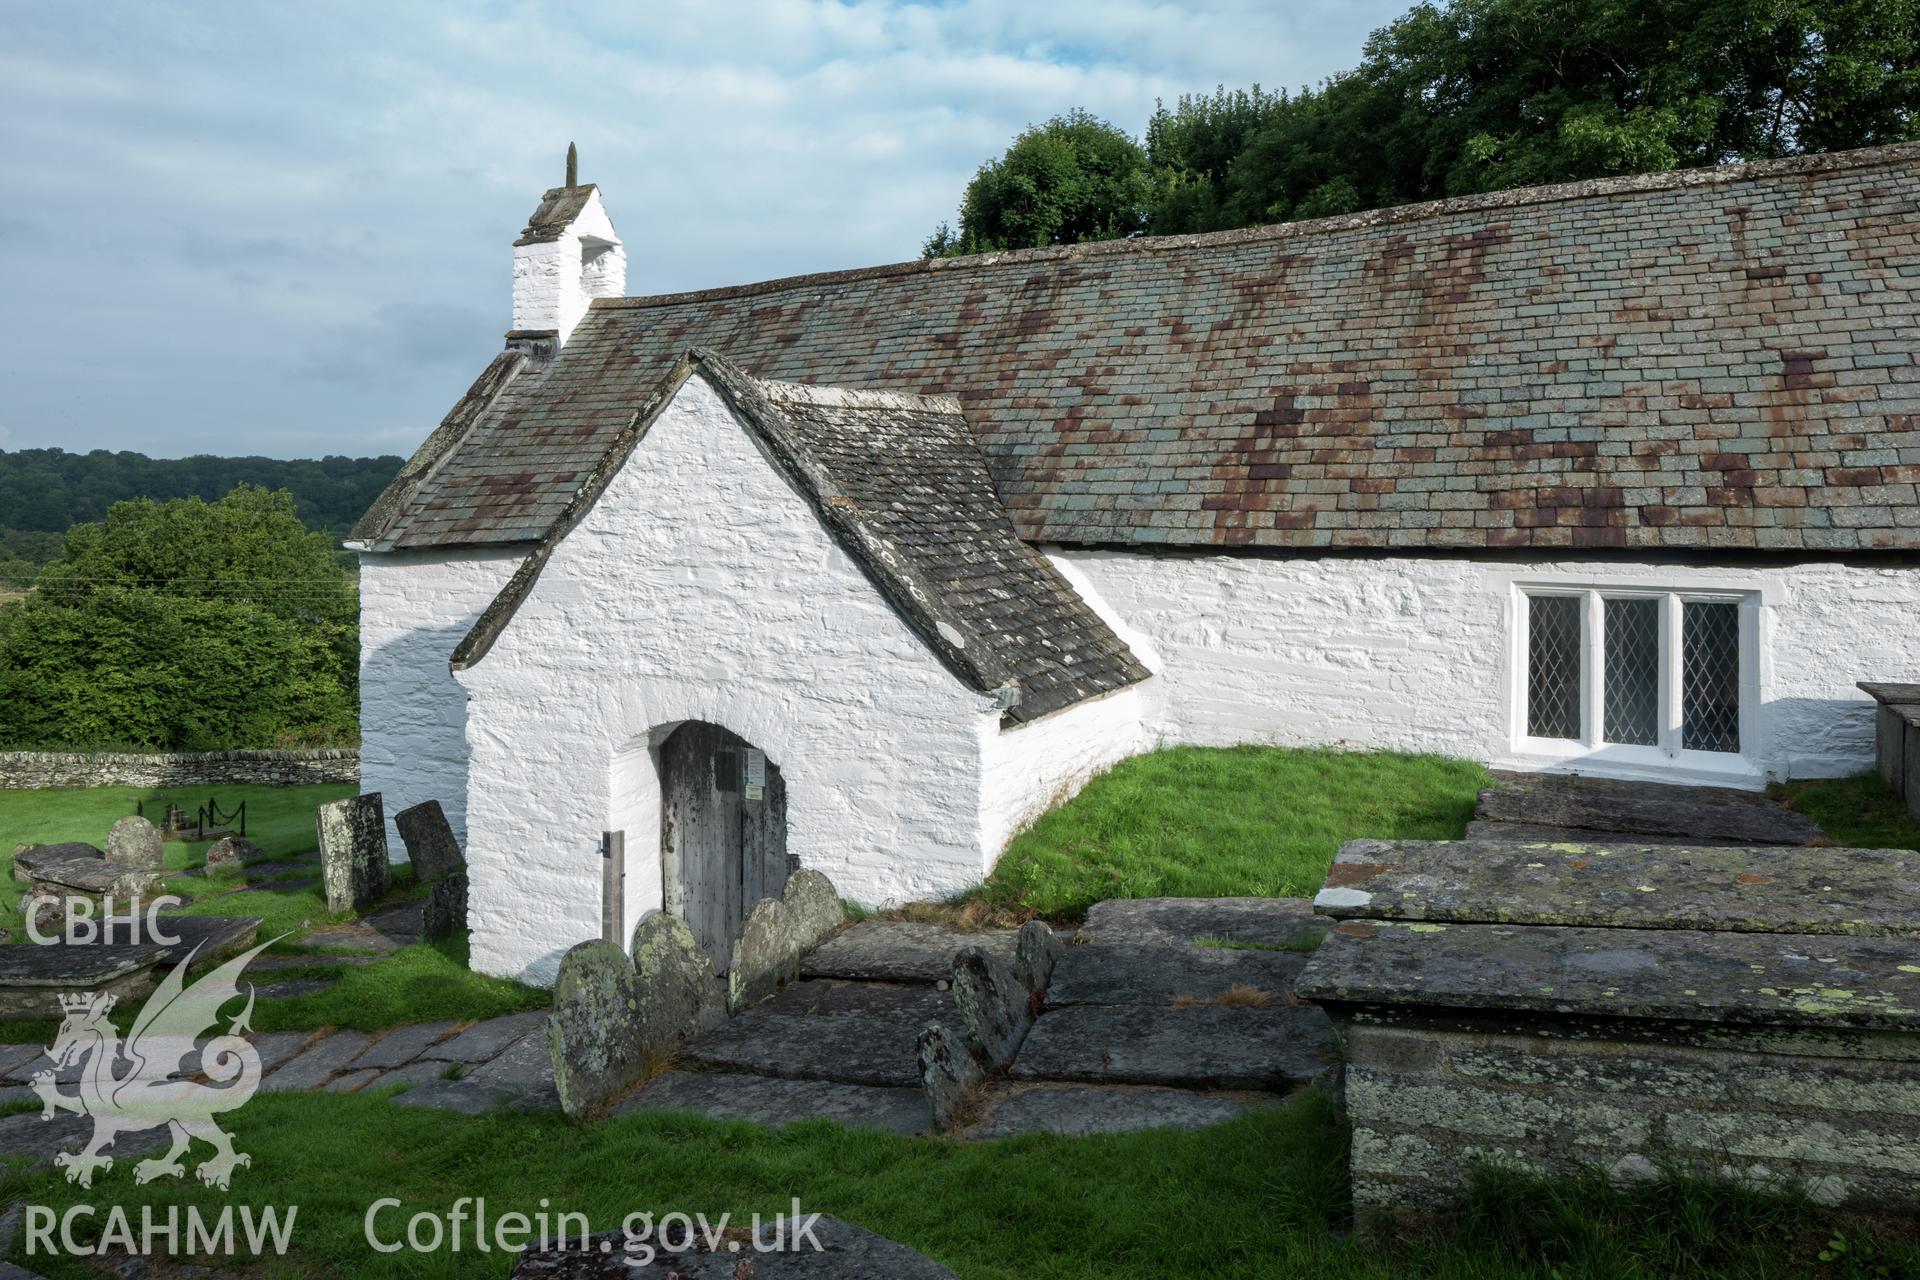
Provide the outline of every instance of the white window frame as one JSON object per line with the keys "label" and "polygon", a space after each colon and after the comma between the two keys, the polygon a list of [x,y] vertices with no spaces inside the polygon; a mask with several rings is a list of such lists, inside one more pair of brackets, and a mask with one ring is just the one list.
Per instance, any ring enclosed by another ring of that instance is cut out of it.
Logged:
{"label": "white window frame", "polygon": [[[1515,754],[1541,766],[1581,764],[1650,772],[1680,771],[1696,774],[1749,778],[1761,774],[1761,592],[1753,590],[1653,586],[1638,582],[1536,580],[1513,583],[1510,671],[1510,747]],[[1739,753],[1688,750],[1682,744],[1683,685],[1680,668],[1685,603],[1736,603],[1739,607]],[[1659,692],[1660,720],[1656,746],[1610,743],[1604,739],[1604,603],[1606,599],[1656,599],[1660,604]],[[1582,599],[1581,733],[1577,739],[1540,738],[1529,734],[1528,714],[1531,596],[1568,596]]]}

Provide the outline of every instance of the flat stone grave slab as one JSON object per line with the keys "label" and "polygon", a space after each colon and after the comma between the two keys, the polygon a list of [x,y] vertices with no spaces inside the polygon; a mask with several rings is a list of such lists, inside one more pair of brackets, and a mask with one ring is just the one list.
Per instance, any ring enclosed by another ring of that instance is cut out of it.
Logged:
{"label": "flat stone grave slab", "polygon": [[455,1021],[439,1021],[403,1026],[391,1029],[355,1060],[355,1067],[393,1068],[413,1060],[433,1044],[451,1035],[458,1025]]}
{"label": "flat stone grave slab", "polygon": [[1320,1010],[1305,1006],[1253,1008],[1200,1005],[1183,1008],[1123,1005],[1073,1007],[1049,1012],[1036,1021],[1012,1066],[1014,1079],[1143,1084],[1216,1089],[1287,1089],[1310,1082],[1336,1061],[1332,1024]]}
{"label": "flat stone grave slab", "polygon": [[412,940],[401,940],[362,925],[352,925],[316,932],[287,944],[297,949],[318,952],[363,952],[383,954],[398,950]]}
{"label": "flat stone grave slab", "polygon": [[1629,834],[1666,834],[1713,840],[1735,840],[1747,844],[1804,845],[1825,839],[1825,833],[1810,818],[1779,805],[1759,792],[1555,775],[1508,775],[1510,785],[1480,791],[1474,817],[1487,821],[1521,823]]}
{"label": "flat stone grave slab", "polygon": [[435,1061],[423,1060],[409,1063],[377,1074],[375,1078],[363,1087],[363,1091],[396,1086],[412,1087],[444,1080],[450,1064]]}
{"label": "flat stone grave slab", "polygon": [[147,995],[154,983],[153,969],[168,959],[172,949],[154,944],[120,944],[87,946],[39,945],[31,943],[0,944],[0,1020],[28,1020],[61,1017],[58,996],[66,992],[105,992],[125,1002]]}
{"label": "flat stone grave slab", "polygon": [[[189,973],[200,973],[250,948],[256,941],[261,920],[257,917],[237,916],[199,916],[165,915],[159,919],[159,929],[178,941],[159,945],[166,949],[166,962],[171,964],[192,953],[193,959]],[[89,922],[95,934],[117,939],[149,937],[145,917],[116,916],[106,921],[94,920]],[[71,930],[56,949],[113,946],[124,943],[86,940],[80,930]]]}
{"label": "flat stone grave slab", "polygon": [[[507,1089],[519,1097],[553,1090],[554,1070],[544,1027],[538,1027],[514,1041],[483,1062],[471,1066],[462,1077],[475,1083]],[[556,1093],[553,1105],[559,1105]]]}
{"label": "flat stone grave slab", "polygon": [[1219,947],[1151,945],[1096,942],[1068,947],[1056,964],[1045,996],[1048,1006],[1137,1004],[1168,1005],[1181,998],[1202,1002],[1213,1000],[1234,985],[1265,993],[1274,1003],[1286,1003],[1294,980],[1307,963],[1308,955],[1293,952]]}
{"label": "flat stone grave slab", "polygon": [[[40,1109],[0,1117],[0,1155],[26,1158],[33,1169],[50,1163],[57,1153],[79,1151],[91,1137],[94,1125],[91,1117],[61,1112],[49,1120],[43,1119]],[[164,1124],[152,1129],[122,1132],[102,1153],[115,1158],[117,1174],[120,1163],[130,1157],[144,1157],[165,1149],[170,1145],[169,1131]]]}
{"label": "flat stone grave slab", "polygon": [[[61,842],[29,846],[15,851],[12,856],[13,875],[15,879],[23,882],[33,880],[42,869],[59,867],[71,862],[89,867],[106,861],[104,850],[84,842]],[[125,867],[118,867],[116,871],[125,871]]]}
{"label": "flat stone grave slab", "polygon": [[1235,1119],[1253,1109],[1276,1102],[1273,1094],[1257,1092],[1207,1092],[1139,1086],[1035,1083],[997,1086],[985,1099],[980,1118],[959,1134],[966,1139],[983,1140],[1040,1132],[1077,1136],[1161,1128],[1193,1129]]}
{"label": "flat stone grave slab", "polygon": [[1759,931],[1920,938],[1920,921],[1911,904],[1920,899],[1920,853],[1908,850],[1760,846],[1735,849],[1645,845],[1617,837],[1582,843],[1439,842],[1354,840],[1343,844],[1314,903],[1329,917],[1457,922],[1514,923],[1749,932]]}
{"label": "flat stone grave slab", "polygon": [[293,1092],[317,1090],[335,1075],[347,1069],[355,1057],[369,1044],[370,1036],[354,1031],[340,1031],[327,1036],[288,1061],[266,1076],[260,1087],[262,1092]]}
{"label": "flat stone grave slab", "polygon": [[1194,943],[1202,940],[1227,941],[1309,950],[1328,925],[1314,913],[1311,901],[1303,898],[1227,898],[1205,899],[1161,898],[1103,901],[1091,907],[1078,936],[1086,941],[1140,943]]}
{"label": "flat stone grave slab", "polygon": [[967,931],[940,924],[872,919],[853,923],[804,956],[800,968],[801,977],[904,983],[933,983],[950,979],[955,955],[968,946],[977,946],[1012,963],[1017,935],[1014,931]]}
{"label": "flat stone grave slab", "polygon": [[952,997],[928,987],[808,979],[791,985],[779,994],[684,1044],[684,1060],[715,1069],[862,1084],[913,1087],[918,1086],[917,1043],[920,1031],[928,1021],[960,1021]]}
{"label": "flat stone grave slab", "polygon": [[1352,919],[1337,926],[1296,986],[1301,998],[1353,1005],[1413,1005],[1442,1010],[1484,1009],[1545,1015],[1858,1031],[1920,1029],[1920,956],[1913,938],[1521,925],[1406,923]]}
{"label": "flat stone grave slab", "polygon": [[[1589,842],[1606,839],[1617,834],[1572,827],[1560,827],[1529,823],[1494,822],[1476,819],[1466,825],[1463,838],[1469,840],[1533,843],[1550,842]],[[1737,840],[1716,840],[1668,834],[1635,833],[1624,838],[1638,844],[1651,846],[1720,847],[1753,847],[1750,843]]]}
{"label": "flat stone grave slab", "polygon": [[424,1050],[422,1056],[450,1062],[479,1063],[494,1057],[529,1034],[543,1029],[547,1014],[546,1010],[534,1010],[498,1017],[473,1024],[459,1033]]}
{"label": "flat stone grave slab", "polygon": [[773,1127],[813,1118],[831,1119],[853,1128],[877,1129],[908,1136],[927,1132],[932,1125],[928,1102],[920,1090],[723,1072],[671,1071],[653,1078],[613,1109],[614,1116],[641,1111],[687,1111],[719,1119],[745,1119]]}
{"label": "flat stone grave slab", "polygon": [[[624,1252],[627,1240],[619,1230],[594,1235],[570,1250],[526,1250],[511,1273],[510,1280],[857,1280],[958,1280],[956,1273],[917,1252],[864,1229],[825,1215],[814,1216],[805,1239],[796,1238],[779,1251],[756,1252],[749,1228],[737,1228],[717,1244],[697,1239],[684,1251],[660,1254],[642,1266]],[[774,1226],[763,1223],[763,1240],[774,1241]]]}
{"label": "flat stone grave slab", "polygon": [[156,892],[160,882],[156,873],[107,860],[103,852],[91,845],[74,842],[33,847],[13,854],[15,877],[52,892],[61,891],[91,895],[111,894],[123,898]]}
{"label": "flat stone grave slab", "polygon": [[1920,684],[1910,683],[1861,681],[1856,683],[1856,687],[1870,696],[1877,702],[1890,705],[1920,705]]}

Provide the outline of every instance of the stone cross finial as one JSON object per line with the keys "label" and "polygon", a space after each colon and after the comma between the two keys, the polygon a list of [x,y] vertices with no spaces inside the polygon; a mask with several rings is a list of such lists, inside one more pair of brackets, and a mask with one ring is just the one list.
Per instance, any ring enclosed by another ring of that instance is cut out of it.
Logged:
{"label": "stone cross finial", "polygon": [[577,185],[577,152],[574,143],[570,142],[567,152],[566,161],[566,176],[565,185],[570,188]]}

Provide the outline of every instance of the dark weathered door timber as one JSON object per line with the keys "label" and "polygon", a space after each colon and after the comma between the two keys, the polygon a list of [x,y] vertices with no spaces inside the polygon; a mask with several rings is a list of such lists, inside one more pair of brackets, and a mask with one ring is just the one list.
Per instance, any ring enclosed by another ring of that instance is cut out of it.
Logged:
{"label": "dark weathered door timber", "polygon": [[662,797],[662,847],[668,910],[684,919],[714,962],[716,973],[725,972],[747,911],[758,898],[780,895],[788,875],[785,787],[778,767],[740,737],[719,726],[703,722],[687,722],[668,737],[659,750]]}

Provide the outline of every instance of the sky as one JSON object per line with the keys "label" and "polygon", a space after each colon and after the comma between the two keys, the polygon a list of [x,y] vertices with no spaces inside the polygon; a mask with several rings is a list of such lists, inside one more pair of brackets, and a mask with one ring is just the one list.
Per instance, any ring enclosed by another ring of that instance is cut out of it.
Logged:
{"label": "sky", "polygon": [[411,452],[499,347],[509,321],[511,243],[577,142],[582,180],[597,182],[628,253],[628,292],[663,293],[913,258],[936,223],[951,219],[967,179],[1026,125],[1079,106],[1140,134],[1156,100],[1224,86],[1299,87],[1357,64],[1366,35],[1408,8],[1408,0],[1239,0],[1183,5],[1136,0],[1006,0],[937,4],[797,0],[538,4],[128,2],[0,3],[0,448],[130,449],[165,458],[201,453],[302,457]]}

